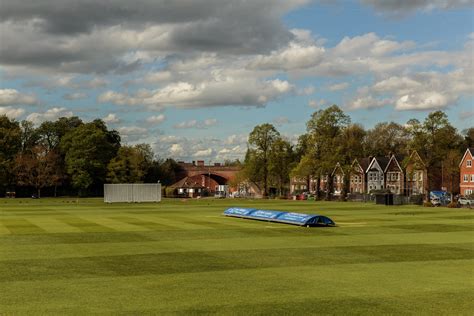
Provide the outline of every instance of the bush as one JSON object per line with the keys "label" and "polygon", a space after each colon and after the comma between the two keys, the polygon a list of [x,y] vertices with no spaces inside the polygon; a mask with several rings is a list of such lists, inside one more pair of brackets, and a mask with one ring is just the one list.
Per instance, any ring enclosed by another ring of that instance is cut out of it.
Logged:
{"label": "bush", "polygon": [[459,206],[456,202],[452,201],[454,202],[450,202],[447,206],[449,208],[458,208]]}
{"label": "bush", "polygon": [[425,201],[424,203],[423,201],[423,206],[426,207],[434,207],[434,205],[429,201]]}

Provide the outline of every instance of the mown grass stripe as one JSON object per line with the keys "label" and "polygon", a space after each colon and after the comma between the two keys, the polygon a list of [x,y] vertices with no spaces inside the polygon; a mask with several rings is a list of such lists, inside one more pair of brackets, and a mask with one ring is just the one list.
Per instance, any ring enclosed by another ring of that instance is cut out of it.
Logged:
{"label": "mown grass stripe", "polygon": [[57,217],[55,218],[67,224],[80,229],[81,231],[86,232],[102,232],[113,231],[115,230],[111,228],[97,223],[96,222],[79,217],[70,215],[71,216],[63,217]]}
{"label": "mown grass stripe", "polygon": [[10,218],[2,218],[0,221],[1,221],[3,226],[7,228],[11,233],[12,234],[30,234],[41,233],[45,232],[45,230],[38,226],[33,224],[29,221],[27,219],[21,218],[12,219]]}
{"label": "mown grass stripe", "polygon": [[411,244],[407,245],[358,246],[348,247],[266,249],[231,251],[211,251],[138,254],[130,255],[85,257],[80,258],[43,259],[0,261],[0,282],[19,280],[41,280],[63,278],[77,278],[101,276],[131,276],[216,271],[240,269],[251,269],[304,266],[322,266],[336,264],[348,264],[394,262],[412,262],[442,260],[474,259],[474,249],[468,249],[452,245],[438,245]]}

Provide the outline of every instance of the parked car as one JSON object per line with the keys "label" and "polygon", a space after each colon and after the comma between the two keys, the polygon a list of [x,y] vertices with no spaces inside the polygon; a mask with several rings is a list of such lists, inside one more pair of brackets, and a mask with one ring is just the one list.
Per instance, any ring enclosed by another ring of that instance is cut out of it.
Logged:
{"label": "parked car", "polygon": [[462,196],[458,198],[458,204],[463,205],[474,205],[474,200],[467,197]]}
{"label": "parked car", "polygon": [[433,205],[434,206],[440,206],[441,204],[441,200],[437,197],[432,197],[430,200],[430,201]]}

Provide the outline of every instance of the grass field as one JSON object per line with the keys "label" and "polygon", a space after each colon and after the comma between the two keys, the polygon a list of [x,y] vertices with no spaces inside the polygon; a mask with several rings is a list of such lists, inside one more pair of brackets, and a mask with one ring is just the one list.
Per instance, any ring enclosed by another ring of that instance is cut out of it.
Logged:
{"label": "grass field", "polygon": [[[99,199],[70,200],[58,198],[37,200],[22,199],[12,200],[0,199],[0,314],[123,314],[127,315],[160,314],[337,314],[420,314],[471,315],[474,308],[474,211],[468,210],[411,206],[377,206],[372,204],[301,201],[239,200],[166,200],[159,204],[105,204]],[[316,213],[331,217],[339,226],[334,228],[309,228],[223,217],[222,210],[232,205]]]}

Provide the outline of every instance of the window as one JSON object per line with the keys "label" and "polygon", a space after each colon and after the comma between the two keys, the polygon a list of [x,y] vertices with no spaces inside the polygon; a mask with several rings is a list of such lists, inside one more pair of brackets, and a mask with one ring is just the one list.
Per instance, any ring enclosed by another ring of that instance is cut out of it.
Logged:
{"label": "window", "polygon": [[472,160],[467,160],[466,165],[468,167],[472,167]]}
{"label": "window", "polygon": [[471,180],[469,181],[474,182],[474,174],[471,174]]}
{"label": "window", "polygon": [[466,189],[465,191],[465,195],[469,195],[473,194],[473,190],[471,189]]}
{"label": "window", "polygon": [[464,183],[465,182],[468,182],[468,176],[466,173],[463,178]]}

